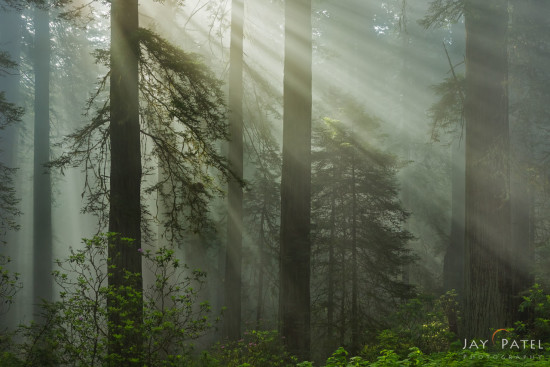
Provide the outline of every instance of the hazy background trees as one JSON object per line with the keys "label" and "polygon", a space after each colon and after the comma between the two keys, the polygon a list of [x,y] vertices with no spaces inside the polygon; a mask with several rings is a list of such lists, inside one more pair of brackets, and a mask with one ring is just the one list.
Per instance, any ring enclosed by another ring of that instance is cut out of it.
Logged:
{"label": "hazy background trees", "polygon": [[[16,11],[3,2],[0,34],[2,53],[2,124],[22,119],[19,129],[2,129],[2,221],[22,231],[8,234],[3,254],[11,256],[25,286],[17,295],[21,305],[11,319],[30,320],[30,306],[50,293],[46,272],[82,238],[107,229],[135,240],[113,263],[119,271],[111,281],[122,285],[124,269],[141,275],[142,251],[170,245],[187,264],[208,273],[205,298],[224,311],[222,331],[201,341],[206,345],[225,336],[237,340],[249,329],[279,329],[291,351],[303,358],[322,358],[341,345],[356,353],[392,324],[392,316],[418,294],[436,296],[455,288],[465,324],[457,324],[456,308],[446,308],[447,330],[469,337],[485,335],[490,327],[505,327],[523,316],[517,313],[521,294],[536,280],[548,286],[548,165],[545,121],[547,117],[547,21],[541,17],[548,5],[542,1],[350,1],[201,1],[133,2],[130,9],[98,2],[82,7],[79,2],[37,11],[20,1]],[[154,279],[145,270],[132,287],[138,292]],[[33,257],[43,270],[25,260]],[[42,167],[50,159],[51,172]],[[138,309],[133,322],[141,323]]]}

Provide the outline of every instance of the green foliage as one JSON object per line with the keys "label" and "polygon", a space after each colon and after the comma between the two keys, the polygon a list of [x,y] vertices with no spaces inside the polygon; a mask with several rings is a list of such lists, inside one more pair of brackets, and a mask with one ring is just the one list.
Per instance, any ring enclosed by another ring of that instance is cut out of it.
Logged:
{"label": "green foliage", "polygon": [[12,272],[5,267],[10,262],[10,258],[0,254],[0,315],[6,312],[10,305],[13,303],[15,294],[21,287],[19,280],[19,274]]}
{"label": "green foliage", "polygon": [[456,292],[452,291],[436,299],[428,296],[412,299],[400,307],[391,319],[392,328],[384,330],[378,334],[376,344],[366,345],[361,354],[369,360],[373,360],[382,350],[391,350],[402,357],[407,356],[410,348],[416,347],[426,353],[437,353],[449,350],[452,342],[456,339],[456,335],[449,331],[449,321],[448,317],[451,312],[457,312]]}
{"label": "green foliage", "polygon": [[518,322],[514,325],[516,326],[515,331],[524,338],[546,341],[547,348],[550,346],[548,342],[550,339],[550,295],[538,284],[534,284],[523,297],[523,301],[520,305],[520,312],[524,313],[527,317],[528,322]]}
{"label": "green foliage", "polygon": [[[138,250],[143,256],[145,265],[155,280],[142,294],[131,287],[115,287],[107,285],[108,268],[107,249],[109,239],[116,234],[107,234],[84,241],[84,249],[72,251],[67,259],[57,261],[60,270],[54,271],[54,277],[61,290],[61,301],[42,304],[42,323],[24,326],[20,331],[25,342],[19,346],[18,353],[27,365],[45,366],[47,362],[57,366],[136,365],[159,366],[181,366],[187,358],[191,347],[189,341],[202,335],[211,325],[207,316],[211,309],[207,302],[199,303],[198,296],[206,274],[198,270],[191,271],[174,256],[173,250],[164,248],[153,251]],[[143,342],[136,361],[109,351],[116,350],[116,345],[123,348],[137,338]],[[143,324],[136,326],[130,311],[142,302],[143,297]],[[116,315],[122,326],[114,328],[110,315]],[[107,330],[114,330],[113,338],[108,338]],[[132,278],[140,275],[127,273],[125,277]]]}
{"label": "green foliage", "polygon": [[212,354],[218,362],[220,366],[235,367],[243,366],[264,367],[271,367],[294,366],[297,362],[296,358],[292,356],[286,351],[281,339],[276,331],[260,331],[252,330],[245,332],[243,338],[237,341],[218,344]]}
{"label": "green foliage", "polygon": [[419,20],[419,24],[425,28],[437,28],[446,26],[452,23],[456,23],[462,16],[464,12],[464,0],[433,0],[430,4],[427,14],[423,19]]}
{"label": "green foliage", "polygon": [[[343,348],[339,348],[326,362],[325,367],[353,367],[357,366],[382,367],[396,367],[427,366],[431,367],[448,366],[460,367],[473,366],[481,367],[504,366],[547,366],[549,362],[548,358],[540,355],[526,356],[519,356],[511,354],[493,353],[489,353],[482,351],[467,351],[426,354],[422,353],[418,348],[412,346],[403,357],[392,350],[382,350],[372,363],[360,357],[353,357],[349,358],[347,353]],[[314,365],[309,362],[302,362],[296,366],[305,367],[310,367]]]}
{"label": "green foliage", "polygon": [[[170,212],[166,226],[173,232],[182,231],[182,223],[196,230],[204,226],[207,222],[208,203],[212,196],[222,194],[222,189],[216,185],[211,173],[213,169],[220,173],[219,179],[224,180],[230,173],[226,160],[218,151],[216,141],[228,139],[225,112],[224,95],[221,89],[222,82],[216,79],[198,55],[187,53],[169,43],[157,34],[145,29],[140,29],[139,34],[141,49],[139,62],[140,84],[141,116],[146,125],[142,132],[151,139],[153,146],[153,156],[158,158],[167,174],[165,179],[145,191],[157,190],[164,186],[169,190],[160,190],[163,202],[169,208],[173,207],[172,202],[174,198],[181,203]],[[180,220],[181,215],[185,221]]]}
{"label": "green foliage", "polygon": [[[225,158],[218,151],[220,141],[227,140],[228,136],[222,82],[216,79],[198,55],[184,52],[149,30],[140,29],[137,35],[140,43],[139,62],[139,71],[140,128],[143,151],[150,153],[141,156],[143,177],[158,173],[158,180],[143,180],[143,195],[157,195],[158,211],[156,218],[165,228],[164,238],[174,241],[182,238],[186,231],[197,231],[211,224],[208,214],[209,203],[213,197],[223,195],[222,184],[231,174]],[[85,167],[87,175],[85,190],[87,200],[84,211],[97,214],[102,222],[106,222],[109,196],[108,178],[103,174],[108,168],[109,148],[110,101],[108,97],[109,79],[109,73],[100,82],[97,90],[88,103],[88,112],[92,114],[90,123],[68,136],[63,143],[67,149],[61,156],[51,162],[49,166],[61,169],[68,167]],[[97,61],[109,66],[110,52],[105,50],[96,50]],[[144,207],[144,219],[151,219],[148,210]],[[142,220],[146,235],[148,220]]]}
{"label": "green foliage", "polygon": [[[13,176],[15,169],[7,166],[0,162],[0,243],[3,243],[3,237],[8,230],[13,229],[20,228],[14,218],[21,214],[17,205],[20,201],[17,197],[13,183]],[[24,112],[23,108],[19,107],[13,103],[6,101],[5,96],[5,92],[0,91],[0,132],[10,125],[19,122]],[[8,71],[6,70],[15,68],[17,64],[11,60],[6,52],[0,51],[0,76],[4,76]],[[0,266],[8,260],[3,258],[0,261]]]}
{"label": "green foliage", "polygon": [[[405,245],[414,237],[404,226],[409,215],[403,208],[399,200],[399,189],[396,177],[398,162],[396,157],[378,149],[372,143],[360,139],[361,130],[353,131],[359,124],[353,120],[351,129],[340,121],[326,118],[314,128],[312,158],[312,266],[317,275],[317,283],[312,286],[319,292],[312,297],[318,300],[313,309],[325,323],[332,322],[330,333],[338,329],[351,330],[354,325],[358,325],[359,339],[366,339],[365,330],[379,330],[399,301],[412,296],[412,286],[401,281],[401,269],[415,259]],[[357,276],[357,309],[362,310],[352,316],[353,263]],[[364,125],[375,125],[375,121],[365,121]],[[347,344],[350,336],[348,332],[344,340]],[[328,335],[327,340],[332,340],[335,335]],[[329,309],[333,319],[329,322]]]}
{"label": "green foliage", "polygon": [[465,79],[463,74],[459,74],[455,77],[445,79],[445,81],[432,87],[435,93],[440,97],[439,101],[432,105],[428,111],[428,115],[432,121],[432,127],[431,140],[436,142],[440,141],[442,135],[462,136],[464,119],[463,114],[464,91],[465,83]]}

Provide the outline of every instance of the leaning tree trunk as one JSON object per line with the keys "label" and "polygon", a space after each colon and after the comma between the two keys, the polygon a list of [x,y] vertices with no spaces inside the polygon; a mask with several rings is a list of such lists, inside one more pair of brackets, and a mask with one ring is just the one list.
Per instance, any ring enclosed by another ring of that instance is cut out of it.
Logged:
{"label": "leaning tree trunk", "polygon": [[[107,281],[121,297],[112,297],[108,299],[109,307],[124,308],[129,316],[123,316],[118,312],[109,312],[109,352],[118,355],[120,365],[127,365],[131,359],[139,360],[141,345],[140,329],[142,324],[143,305],[141,296],[142,290],[142,267],[140,250],[141,246],[141,209],[140,202],[141,166],[138,83],[138,54],[139,50],[138,31],[138,0],[113,0],[111,6],[111,64],[110,87],[110,134],[111,154],[109,232],[114,232],[120,235],[111,239],[109,246],[110,266],[114,266]],[[132,322],[135,326],[130,330],[125,327],[125,322]],[[126,272],[133,273],[131,277],[124,276]],[[126,241],[122,238],[131,238],[133,242]],[[123,335],[120,339],[115,338],[116,334]]]}
{"label": "leaning tree trunk", "polygon": [[35,304],[35,318],[40,319],[40,306],[42,300],[51,301],[52,297],[52,288],[51,275],[53,258],[52,253],[52,227],[51,204],[51,181],[50,176],[43,165],[50,160],[50,116],[49,112],[50,106],[49,92],[50,84],[50,41],[49,10],[35,9],[35,28],[34,63],[35,85],[34,120],[34,153],[33,206],[33,246],[34,268],[33,300]]}
{"label": "leaning tree trunk", "polygon": [[229,164],[234,176],[228,181],[228,199],[229,205],[225,276],[225,305],[227,309],[224,319],[224,336],[233,340],[239,339],[241,332],[241,278],[242,256],[243,195],[241,184],[243,177],[243,120],[242,109],[243,87],[243,39],[244,9],[243,0],[233,0],[231,20],[230,67],[229,80],[230,133],[229,154]]}
{"label": "leaning tree trunk", "polygon": [[512,273],[514,265],[510,253],[509,148],[508,104],[507,81],[507,31],[508,23],[507,0],[470,0],[465,3],[467,37],[466,46],[466,97],[464,106],[466,123],[466,176],[465,191],[466,195],[465,244],[465,335],[470,338],[487,336],[491,328],[502,328],[512,326],[516,318]]}
{"label": "leaning tree trunk", "polygon": [[281,185],[281,225],[279,318],[281,333],[290,352],[308,360],[310,352],[310,254],[311,250],[310,235],[311,183],[311,110],[312,103],[311,82],[312,55],[311,0],[288,0],[285,5],[285,47],[284,80],[283,154]]}

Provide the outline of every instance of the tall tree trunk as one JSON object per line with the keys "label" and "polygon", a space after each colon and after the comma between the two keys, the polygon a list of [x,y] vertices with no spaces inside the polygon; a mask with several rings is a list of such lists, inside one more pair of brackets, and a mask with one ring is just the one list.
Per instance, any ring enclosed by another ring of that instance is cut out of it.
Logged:
{"label": "tall tree trunk", "polygon": [[[113,0],[111,6],[111,64],[110,87],[110,134],[111,154],[109,232],[114,232],[121,235],[112,239],[109,248],[110,266],[114,266],[108,281],[110,286],[114,287],[123,298],[128,291],[124,301],[116,297],[108,298],[109,307],[124,307],[127,311],[128,316],[124,321],[117,311],[109,313],[109,352],[120,355],[122,365],[127,365],[131,359],[139,359],[141,348],[140,330],[142,323],[143,304],[141,296],[131,297],[131,293],[142,293],[142,260],[139,250],[141,246],[141,207],[140,202],[141,166],[138,82],[138,62],[139,42],[137,33],[138,29],[138,0]],[[125,330],[125,320],[133,322],[135,326],[130,330]],[[121,334],[125,337],[118,342],[114,334]],[[126,272],[132,273],[136,276],[125,277]],[[134,239],[130,244],[123,237]]]}
{"label": "tall tree trunk", "polygon": [[[541,0],[514,0],[512,25],[516,39],[513,55],[519,55],[518,59],[512,58],[510,62],[512,70],[518,70],[518,74],[511,78],[514,82],[513,88],[518,88],[520,95],[516,94],[515,100],[511,103],[518,105],[527,105],[527,111],[522,107],[516,114],[517,118],[511,121],[511,171],[512,249],[517,255],[517,273],[515,286],[515,293],[522,293],[535,283],[533,265],[535,261],[535,237],[534,194],[535,188],[533,184],[530,169],[536,165],[533,148],[536,144],[533,121],[542,114],[541,109],[545,108],[529,97],[539,94],[532,84],[537,83],[540,77],[537,71],[537,53],[540,41],[537,37],[543,24],[548,21],[546,15],[548,8],[547,1]],[[528,316],[524,313],[520,317],[524,319]]]}
{"label": "tall tree trunk", "polygon": [[35,21],[34,70],[35,75],[34,132],[34,155],[33,206],[33,246],[34,270],[33,299],[35,303],[35,317],[39,318],[41,299],[51,301],[52,295],[52,288],[51,275],[53,258],[52,257],[52,228],[51,205],[51,183],[50,174],[46,172],[44,164],[50,160],[50,101],[49,97],[50,75],[50,38],[49,15],[48,10],[35,9]]}
{"label": "tall tree trunk", "polygon": [[283,153],[281,188],[281,228],[279,312],[281,333],[290,352],[297,355],[302,359],[308,359],[310,352],[310,255],[311,249],[310,234],[311,186],[311,118],[312,94],[311,90],[312,52],[311,0],[294,0],[285,2],[285,45],[284,80]]}
{"label": "tall tree trunk", "polygon": [[464,277],[464,202],[464,183],[464,152],[463,143],[453,142],[451,149],[451,176],[452,194],[451,203],[452,207],[451,212],[451,223],[450,238],[446,253],[444,258],[443,279],[444,290],[449,291],[453,289],[457,291],[459,298],[462,298]]}
{"label": "tall tree trunk", "polygon": [[352,288],[351,327],[352,331],[351,348],[350,352],[354,355],[358,353],[359,349],[359,324],[358,289],[358,262],[357,258],[358,254],[357,243],[357,206],[356,183],[355,160],[355,154],[353,151],[352,164],[352,211],[351,232],[352,240],[351,244],[352,256],[351,260],[352,274]]}
{"label": "tall tree trunk", "polygon": [[[401,80],[400,91],[400,97],[399,126],[402,138],[397,141],[400,141],[403,156],[406,162],[412,162],[412,154],[410,126],[409,107],[406,103],[410,100],[409,91],[414,89],[412,80],[412,74],[410,64],[412,57],[410,35],[408,31],[408,9],[407,0],[401,0],[401,9],[399,21],[399,35],[401,39],[400,55],[401,61],[401,67],[399,79]],[[403,206],[406,210],[410,210],[413,195],[413,191],[410,185],[403,185],[401,189],[401,199]],[[411,276],[412,264],[406,264],[401,267],[401,277],[404,284],[411,284]],[[410,231],[410,221],[405,221],[405,229]],[[413,169],[411,164],[409,172]],[[409,242],[408,246],[410,249],[411,245]]]}
{"label": "tall tree trunk", "polygon": [[333,179],[331,191],[330,231],[329,256],[328,261],[327,284],[328,289],[327,291],[328,295],[327,304],[327,339],[330,349],[333,349],[334,320],[335,302],[334,298],[335,288],[335,271],[336,261],[334,252],[336,239],[336,191],[335,186],[336,182],[335,167],[332,167],[332,177]]}
{"label": "tall tree trunk", "polygon": [[[347,280],[346,263],[347,265],[346,256],[346,250],[345,246],[340,246],[341,252],[341,288],[340,311],[340,316],[339,341],[339,345],[344,345],[346,341],[345,339],[347,328],[347,321],[346,317],[347,313],[346,310],[347,284]],[[345,234],[343,240],[345,243]]]}
{"label": "tall tree trunk", "polygon": [[261,320],[263,312],[263,304],[264,274],[266,263],[265,236],[264,228],[265,224],[266,204],[266,198],[265,196],[266,190],[264,187],[264,204],[262,210],[260,221],[259,248],[259,257],[260,257],[258,265],[258,293],[257,297],[256,320],[256,327],[259,331],[261,324]]}
{"label": "tall tree trunk", "polygon": [[241,278],[242,256],[243,206],[243,193],[240,181],[243,177],[243,116],[242,112],[243,86],[243,39],[244,9],[243,0],[232,0],[230,62],[229,85],[229,103],[230,111],[229,115],[230,121],[229,163],[234,176],[229,180],[228,194],[229,208],[225,275],[225,304],[227,308],[224,321],[225,337],[234,340],[239,339],[241,332]]}
{"label": "tall tree trunk", "polygon": [[466,44],[466,97],[465,101],[466,137],[466,176],[465,191],[466,195],[465,246],[465,335],[471,338],[487,336],[490,328],[502,328],[512,326],[517,314],[512,275],[514,266],[510,250],[509,152],[507,42],[507,31],[508,23],[507,0],[467,0],[465,6],[467,39]]}

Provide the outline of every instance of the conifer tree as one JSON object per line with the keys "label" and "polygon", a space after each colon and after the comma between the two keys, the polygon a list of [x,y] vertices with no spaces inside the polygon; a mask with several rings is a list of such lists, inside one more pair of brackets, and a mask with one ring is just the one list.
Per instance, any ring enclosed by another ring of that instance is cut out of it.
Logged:
{"label": "conifer tree", "polygon": [[399,191],[396,177],[397,161],[395,157],[365,144],[361,144],[357,138],[358,134],[339,121],[326,118],[323,123],[314,130],[314,143],[312,157],[312,222],[314,226],[313,236],[314,242],[312,263],[316,274],[320,275],[314,288],[319,290],[315,297],[320,301],[316,308],[322,318],[326,320],[328,340],[333,338],[334,329],[341,328],[340,343],[357,349],[365,339],[360,330],[368,330],[380,324],[391,309],[395,309],[398,300],[412,295],[412,287],[398,278],[402,267],[412,262],[413,258],[406,246],[413,237],[404,227],[409,213],[404,211],[399,200]]}
{"label": "conifer tree", "polygon": [[[226,160],[218,152],[216,141],[227,139],[227,125],[225,121],[225,109],[221,84],[196,55],[186,53],[153,32],[138,27],[138,1],[115,0],[111,7],[111,49],[96,51],[97,60],[110,68],[109,74],[102,79],[97,90],[88,103],[88,112],[92,117],[90,123],[68,136],[65,141],[67,151],[50,163],[51,168],[84,167],[86,174],[85,193],[87,197],[84,210],[98,215],[101,227],[108,224],[109,232],[117,233],[109,247],[110,271],[109,283],[115,293],[109,298],[110,352],[114,363],[140,359],[142,307],[141,297],[142,287],[141,253],[150,238],[150,225],[153,219],[143,200],[143,196],[155,194],[165,212],[157,217],[173,242],[178,242],[190,231],[198,231],[209,225],[208,208],[210,199],[215,195],[223,195],[221,184],[230,176]],[[153,184],[143,185],[145,175],[157,170],[157,166],[163,166],[164,174]],[[121,308],[125,308],[128,312],[120,313]],[[104,93],[108,85],[110,93]],[[127,328],[129,322],[135,327]]]}

